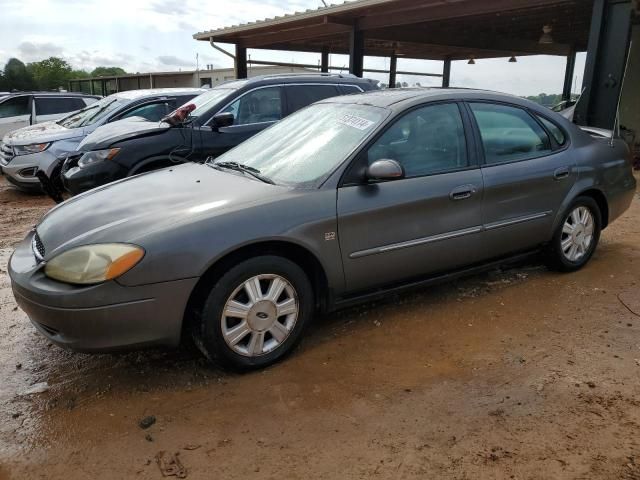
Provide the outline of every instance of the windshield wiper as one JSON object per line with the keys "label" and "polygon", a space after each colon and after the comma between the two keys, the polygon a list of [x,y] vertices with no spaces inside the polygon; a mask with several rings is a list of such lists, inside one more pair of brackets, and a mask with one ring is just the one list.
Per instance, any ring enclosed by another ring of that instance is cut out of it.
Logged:
{"label": "windshield wiper", "polygon": [[276,183],[269,178],[261,174],[259,170],[255,168],[235,162],[227,162],[224,161],[220,162],[208,162],[207,164],[215,168],[217,167],[229,169],[242,172],[252,176],[262,181],[262,182],[274,185]]}

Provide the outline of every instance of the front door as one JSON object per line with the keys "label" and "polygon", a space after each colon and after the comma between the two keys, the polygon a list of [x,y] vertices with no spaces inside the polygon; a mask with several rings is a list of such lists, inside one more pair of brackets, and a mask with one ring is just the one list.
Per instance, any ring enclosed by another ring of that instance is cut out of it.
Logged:
{"label": "front door", "polygon": [[200,127],[200,137],[201,145],[195,159],[202,161],[209,157],[215,158],[280,120],[284,115],[284,101],[280,86],[259,88],[246,92],[218,113],[234,113],[234,122],[232,126],[213,129],[209,126]]}
{"label": "front door", "polygon": [[549,240],[552,234],[553,222],[560,206],[576,180],[577,174],[572,153],[566,146],[568,140],[562,129],[550,120],[515,106],[487,103],[469,103],[470,109],[477,125],[484,153],[484,163],[481,169],[484,183],[483,242],[486,246],[486,257],[492,258],[529,249]]}
{"label": "front door", "polygon": [[450,269],[475,262],[482,255],[478,240],[481,230],[482,195],[483,191],[482,176],[475,163],[475,156],[467,144],[463,119],[457,103],[442,103],[419,107],[399,118],[356,160],[369,164],[379,159],[394,159],[404,167],[405,178],[392,181],[363,184],[346,184],[338,189],[337,209],[338,217],[338,232],[348,292],[357,292]]}

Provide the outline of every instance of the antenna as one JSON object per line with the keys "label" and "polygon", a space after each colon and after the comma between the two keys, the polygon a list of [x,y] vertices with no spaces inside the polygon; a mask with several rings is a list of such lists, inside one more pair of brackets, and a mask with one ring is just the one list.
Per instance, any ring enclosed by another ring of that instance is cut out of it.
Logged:
{"label": "antenna", "polygon": [[612,147],[614,146],[614,137],[616,133],[616,127],[618,130],[618,137],[619,135],[619,110],[621,99],[624,90],[624,83],[626,76],[630,58],[633,46],[632,40],[629,45],[629,49],[625,63],[625,66],[621,83],[620,92],[617,100],[615,117],[610,139],[609,146]]}

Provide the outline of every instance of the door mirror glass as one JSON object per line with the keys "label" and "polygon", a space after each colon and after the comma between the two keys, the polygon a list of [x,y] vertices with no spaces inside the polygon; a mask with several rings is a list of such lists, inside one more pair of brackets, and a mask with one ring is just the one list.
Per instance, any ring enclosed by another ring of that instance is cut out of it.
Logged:
{"label": "door mirror glass", "polygon": [[233,126],[235,118],[233,113],[229,112],[225,112],[221,113],[215,115],[212,119],[212,126],[216,128],[220,128],[224,127]]}
{"label": "door mirror glass", "polygon": [[367,178],[371,180],[392,180],[404,178],[404,170],[400,164],[396,161],[391,159],[380,159],[372,163],[367,170]]}

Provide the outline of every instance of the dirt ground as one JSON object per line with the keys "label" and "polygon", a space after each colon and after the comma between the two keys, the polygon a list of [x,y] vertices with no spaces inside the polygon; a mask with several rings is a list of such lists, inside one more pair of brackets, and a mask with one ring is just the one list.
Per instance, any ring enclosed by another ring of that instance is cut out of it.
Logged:
{"label": "dirt ground", "polygon": [[[603,233],[599,248],[587,268],[573,274],[555,274],[534,263],[486,274],[351,309],[318,320],[295,353],[288,360],[261,372],[242,375],[226,373],[206,365],[194,352],[182,350],[92,356],[62,351],[38,335],[13,300],[5,268],[11,248],[52,204],[48,199],[21,194],[0,181],[0,479],[163,479],[160,467],[176,457],[185,470],[172,470],[191,479],[353,479],[357,478],[496,479],[640,479],[640,198],[637,194],[631,209]],[[27,394],[29,387],[47,381],[48,392]],[[150,415],[156,418],[151,426],[142,429],[139,422]]]}

